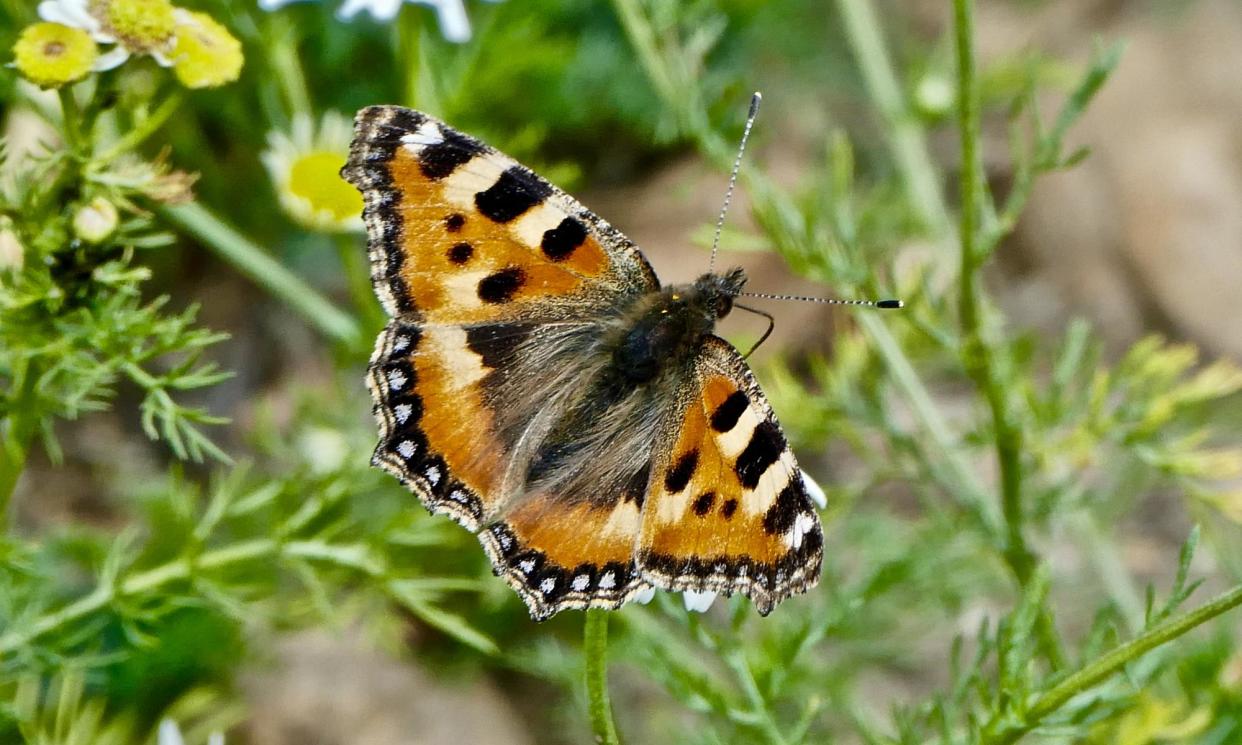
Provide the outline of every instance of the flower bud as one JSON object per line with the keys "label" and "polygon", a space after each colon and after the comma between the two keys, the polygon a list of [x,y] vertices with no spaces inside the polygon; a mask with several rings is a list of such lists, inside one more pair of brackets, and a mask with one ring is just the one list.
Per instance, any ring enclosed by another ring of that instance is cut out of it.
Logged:
{"label": "flower bud", "polygon": [[112,203],[103,197],[96,197],[92,201],[78,209],[73,218],[72,224],[75,235],[82,240],[92,244],[97,244],[108,238],[116,230],[119,220],[118,211]]}

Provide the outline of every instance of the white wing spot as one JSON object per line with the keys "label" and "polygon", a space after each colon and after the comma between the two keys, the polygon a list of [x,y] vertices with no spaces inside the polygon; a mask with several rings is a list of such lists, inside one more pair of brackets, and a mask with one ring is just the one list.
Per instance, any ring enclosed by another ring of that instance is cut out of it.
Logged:
{"label": "white wing spot", "polygon": [[518,566],[521,572],[525,574],[530,574],[535,569],[535,563],[533,559],[527,559],[520,562]]}
{"label": "white wing spot", "polygon": [[397,352],[401,352],[407,349],[409,346],[410,341],[408,336],[402,335],[398,335],[394,340],[392,347],[392,351]]}
{"label": "white wing spot", "polygon": [[425,476],[432,486],[436,485],[440,482],[442,475],[438,466],[432,465],[425,469]]}
{"label": "white wing spot", "polygon": [[412,406],[409,404],[398,404],[394,409],[394,414],[399,424],[405,424],[408,420],[412,413]]}
{"label": "white wing spot", "polygon": [[540,589],[545,595],[550,593],[556,588],[556,579],[552,577],[547,577],[540,584]]}
{"label": "white wing spot", "polygon": [[416,131],[408,133],[400,139],[411,151],[416,153],[428,146],[442,143],[444,139],[442,132],[434,122],[424,121]]}
{"label": "white wing spot", "polygon": [[403,458],[408,459],[413,457],[416,452],[416,446],[411,440],[404,440],[397,444],[396,450]]}
{"label": "white wing spot", "polygon": [[573,580],[571,584],[572,589],[577,592],[581,592],[586,590],[590,583],[590,579],[589,575],[578,575]]}
{"label": "white wing spot", "polygon": [[395,369],[388,372],[387,377],[390,389],[394,391],[399,391],[405,386],[408,380],[404,372],[398,369]]}
{"label": "white wing spot", "polygon": [[816,521],[813,515],[809,513],[801,513],[796,517],[794,525],[786,536],[786,539],[792,549],[800,548],[802,544],[804,537],[813,530]]}
{"label": "white wing spot", "polygon": [[599,589],[608,590],[614,588],[616,584],[615,572],[609,571],[602,576],[599,583]]}

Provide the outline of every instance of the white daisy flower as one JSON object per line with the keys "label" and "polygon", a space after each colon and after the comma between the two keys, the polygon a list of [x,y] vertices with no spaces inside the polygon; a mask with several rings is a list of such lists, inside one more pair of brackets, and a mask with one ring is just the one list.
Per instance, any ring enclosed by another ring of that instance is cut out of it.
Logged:
{"label": "white daisy flower", "polygon": [[300,114],[295,117],[290,132],[271,131],[268,135],[268,148],[262,156],[283,208],[293,219],[305,227],[322,232],[362,231],[362,200],[359,192],[338,175],[347,158],[352,132],[351,120],[336,112],[327,112],[316,124],[308,115]]}
{"label": "white daisy flower", "polygon": [[43,0],[36,9],[41,19],[86,31],[99,44],[115,44],[112,49],[98,56],[93,65],[95,71],[110,70],[122,64],[132,55],[148,54],[161,66],[169,68],[173,63],[169,56],[175,44],[175,27],[174,8],[169,0]]}
{"label": "white daisy flower", "polygon": [[[472,32],[463,0],[344,0],[336,14],[340,20],[350,21],[359,13],[365,11],[376,21],[389,22],[395,19],[403,3],[408,2],[432,7],[436,12],[442,34],[446,40],[456,43],[464,43],[471,38]],[[273,11],[299,0],[258,0],[259,7],[266,11]],[[495,3],[500,0],[488,0]]]}

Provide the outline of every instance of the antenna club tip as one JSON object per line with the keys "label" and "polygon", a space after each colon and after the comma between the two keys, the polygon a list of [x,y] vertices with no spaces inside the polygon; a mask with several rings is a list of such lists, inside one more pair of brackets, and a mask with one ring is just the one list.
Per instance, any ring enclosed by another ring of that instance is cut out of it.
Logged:
{"label": "antenna club tip", "polygon": [[887,299],[876,302],[876,307],[882,309],[900,309],[904,307],[904,302],[896,299]]}
{"label": "antenna club tip", "polygon": [[748,117],[752,119],[756,116],[762,99],[761,92],[755,91],[752,95],[752,97],[749,108]]}

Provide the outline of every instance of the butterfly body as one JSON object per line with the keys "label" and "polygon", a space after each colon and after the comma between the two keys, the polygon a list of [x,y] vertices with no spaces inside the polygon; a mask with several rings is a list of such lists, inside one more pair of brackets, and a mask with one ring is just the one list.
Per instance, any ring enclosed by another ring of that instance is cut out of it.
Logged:
{"label": "butterfly body", "polygon": [[343,174],[364,193],[375,290],[393,319],[377,341],[368,376],[381,436],[373,461],[405,482],[432,511],[448,514],[479,536],[496,569],[524,598],[537,619],[567,608],[616,607],[650,587],[747,593],[763,614],[789,594],[803,591],[818,579],[823,537],[795,460],[758,385],[735,349],[713,333],[746,280],[741,270],[704,275],[691,284],[662,287],[639,250],[618,231],[532,172],[483,144],[422,113],[395,107],[372,107],[359,112],[353,149]]}

